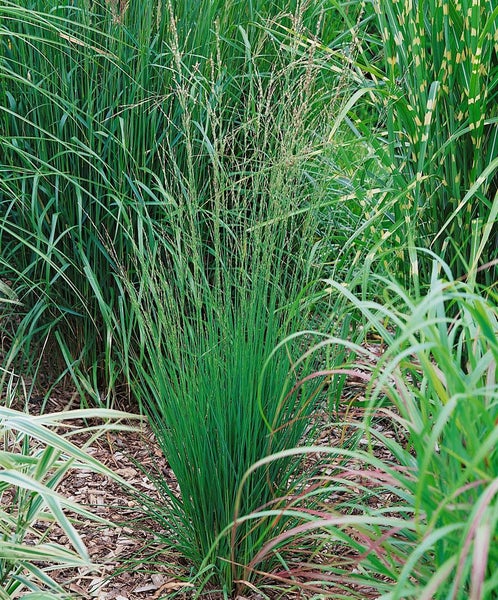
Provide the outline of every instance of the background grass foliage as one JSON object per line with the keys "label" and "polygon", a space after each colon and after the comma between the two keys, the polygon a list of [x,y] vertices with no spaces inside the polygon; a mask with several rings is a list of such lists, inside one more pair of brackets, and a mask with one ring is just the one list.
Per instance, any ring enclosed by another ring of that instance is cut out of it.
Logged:
{"label": "background grass foliage", "polygon": [[[0,453],[0,595],[49,593],[66,598],[64,589],[50,577],[46,551],[63,564],[88,564],[85,548],[64,508],[86,516],[88,512],[57,495],[55,487],[69,467],[91,464],[89,456],[49,429],[62,415],[29,416],[11,408],[19,399],[18,375],[27,390],[48,398],[64,382],[77,388],[83,409],[77,417],[124,418],[110,409],[117,405],[146,415],[178,481],[179,493],[158,473],[147,473],[163,497],[159,505],[140,499],[163,533],[161,541],[179,551],[188,563],[193,596],[234,597],[254,589],[265,598],[282,597],[297,586],[308,596],[490,600],[496,596],[498,456],[497,317],[498,5],[490,0],[377,1],[237,0],[128,0],[0,1],[0,429],[4,451]],[[60,524],[72,542],[72,549],[54,548],[41,539],[36,551],[23,542],[39,518]],[[324,425],[335,432],[333,447],[318,442]]]}

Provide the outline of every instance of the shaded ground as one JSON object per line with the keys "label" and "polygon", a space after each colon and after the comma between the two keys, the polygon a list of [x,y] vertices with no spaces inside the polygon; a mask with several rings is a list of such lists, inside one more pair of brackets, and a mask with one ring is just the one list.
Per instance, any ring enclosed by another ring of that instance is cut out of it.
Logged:
{"label": "shaded ground", "polygon": [[[50,576],[76,597],[101,600],[153,600],[169,592],[183,588],[188,592],[188,588],[178,578],[184,571],[180,557],[175,557],[165,551],[158,536],[162,533],[156,521],[148,520],[139,499],[132,496],[117,483],[102,475],[94,473],[89,470],[72,469],[57,487],[58,492],[68,499],[88,508],[92,512],[118,526],[106,526],[90,521],[78,521],[75,525],[96,568],[92,571],[85,569],[63,569],[50,572]],[[145,423],[136,431],[109,432],[85,448],[86,452],[131,484],[135,490],[160,503],[159,496],[152,483],[141,469],[162,474],[174,488],[175,481],[149,427]],[[49,400],[44,412],[63,412],[68,410],[68,395],[63,393]],[[73,549],[61,528],[52,527],[47,533],[48,541]],[[80,448],[88,442],[89,434],[76,433],[70,436],[70,441]],[[40,405],[35,396],[31,399],[27,409],[31,415],[40,413]],[[71,421],[71,427],[83,427],[83,422]],[[39,529],[47,526],[40,523],[35,525]]]}

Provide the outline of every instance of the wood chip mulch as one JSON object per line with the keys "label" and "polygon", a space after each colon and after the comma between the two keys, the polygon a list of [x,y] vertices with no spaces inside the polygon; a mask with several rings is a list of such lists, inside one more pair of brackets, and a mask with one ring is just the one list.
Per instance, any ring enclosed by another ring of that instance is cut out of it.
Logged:
{"label": "wood chip mulch", "polygon": [[[179,600],[192,595],[188,584],[181,577],[187,578],[188,572],[181,557],[173,555],[170,549],[166,550],[164,542],[167,534],[156,520],[147,518],[147,503],[151,501],[160,506],[164,501],[146,473],[156,474],[165,478],[171,489],[177,489],[176,481],[160,449],[148,424],[129,423],[136,430],[109,432],[88,445],[89,434],[79,432],[84,422],[71,421],[71,427],[76,432],[68,437],[72,443],[81,448],[131,485],[143,498],[133,495],[112,479],[85,469],[71,469],[57,487],[57,492],[111,523],[109,527],[90,520],[76,519],[75,526],[86,547],[95,569],[73,568],[50,570],[50,576],[75,598],[102,600],[155,600],[175,591]],[[34,415],[42,412],[62,412],[74,407],[69,394],[63,392],[50,398],[47,405],[42,408],[41,397],[32,396],[27,406],[20,405],[11,407]],[[63,531],[56,525],[46,532],[46,540],[72,550],[71,544]],[[36,523],[37,528],[47,526]],[[7,494],[2,501],[9,501]],[[65,427],[60,433],[68,433]]]}
{"label": "wood chip mulch", "polygon": [[[180,557],[175,557],[163,547],[161,536],[167,535],[154,520],[144,518],[146,508],[140,505],[140,499],[129,495],[119,484],[99,474],[79,470],[69,473],[58,488],[58,492],[81,505],[87,506],[97,515],[118,526],[107,527],[84,520],[77,528],[87,548],[90,557],[97,567],[93,572],[69,570],[52,573],[53,577],[73,594],[98,600],[153,600],[175,590],[188,589],[188,585],[178,578],[182,573]],[[132,485],[149,499],[163,502],[151,481],[141,469],[157,472],[159,469],[174,487],[175,481],[149,427],[143,426],[141,432],[124,432],[110,433],[95,442],[87,449],[88,453]],[[67,540],[61,531],[61,538],[51,535],[52,541],[65,545]]]}

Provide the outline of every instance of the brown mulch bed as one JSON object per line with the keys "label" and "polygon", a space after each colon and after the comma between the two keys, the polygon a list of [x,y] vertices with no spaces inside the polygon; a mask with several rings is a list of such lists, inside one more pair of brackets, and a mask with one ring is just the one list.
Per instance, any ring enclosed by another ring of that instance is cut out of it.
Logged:
{"label": "brown mulch bed", "polygon": [[[169,564],[181,565],[179,560],[162,550],[160,535],[166,533],[159,530],[156,522],[145,518],[145,509],[139,505],[140,499],[131,497],[121,486],[108,478],[88,471],[74,471],[69,473],[58,488],[59,493],[80,504],[91,508],[94,513],[117,525],[113,527],[101,526],[90,521],[80,523],[77,528],[97,569],[91,573],[72,570],[62,571],[53,575],[66,589],[85,598],[95,598],[99,600],[138,600],[158,598],[167,592],[185,587]],[[174,478],[148,427],[143,425],[141,431],[110,433],[92,444],[86,451],[151,500],[162,501],[150,480],[140,468],[153,472],[159,469],[174,486]],[[53,541],[64,545],[67,540],[62,534],[60,540],[51,536]],[[152,562],[151,555],[159,552]]]}
{"label": "brown mulch bed", "polygon": [[[174,591],[179,591],[178,599],[191,595],[188,584],[181,580],[181,575],[186,576],[186,569],[181,557],[175,556],[163,546],[166,534],[155,519],[147,518],[147,505],[149,501],[161,505],[164,501],[146,473],[157,474],[165,479],[173,490],[177,487],[176,481],[147,423],[137,426],[136,422],[130,424],[136,430],[109,432],[88,445],[89,434],[77,431],[84,426],[83,422],[69,421],[75,432],[69,438],[72,443],[81,448],[130,484],[143,497],[132,495],[119,484],[108,477],[85,469],[74,469],[68,472],[57,488],[57,492],[113,524],[109,527],[90,520],[79,520],[74,524],[95,566],[94,570],[70,568],[50,571],[50,576],[77,598],[104,600],[154,600]],[[51,397],[44,408],[44,412],[63,412],[73,408],[74,395],[64,390]],[[47,533],[47,541],[72,549],[68,539],[60,528],[53,525]],[[33,394],[27,406],[20,405],[11,407],[34,415],[40,413],[41,398]],[[47,528],[42,524],[35,524],[37,528]],[[2,501],[8,501],[8,495]]]}

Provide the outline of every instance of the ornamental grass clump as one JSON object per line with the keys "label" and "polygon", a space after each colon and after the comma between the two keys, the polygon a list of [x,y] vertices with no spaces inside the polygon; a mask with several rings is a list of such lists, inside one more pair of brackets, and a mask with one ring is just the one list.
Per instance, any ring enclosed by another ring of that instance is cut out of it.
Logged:
{"label": "ornamental grass clump", "polygon": [[[218,39],[220,53],[212,65],[217,78],[215,83],[199,69],[188,70],[181,54],[175,54],[179,67],[175,90],[182,106],[181,145],[185,152],[178,152],[177,140],[164,140],[164,171],[144,193],[144,206],[167,206],[167,214],[138,237],[127,261],[119,265],[119,285],[129,311],[127,319],[116,320],[115,334],[125,341],[120,347],[131,391],[149,417],[157,439],[176,477],[178,488],[160,474],[150,474],[164,496],[164,505],[148,507],[165,532],[164,542],[181,552],[193,569],[192,582],[198,592],[208,589],[231,595],[249,562],[271,531],[289,526],[285,518],[239,528],[233,536],[229,526],[235,516],[237,488],[249,465],[269,453],[298,444],[313,434],[312,411],[321,397],[313,382],[295,393],[291,390],[299,374],[292,365],[302,348],[290,343],[273,351],[282,338],[306,324],[311,304],[300,312],[299,293],[323,272],[322,256],[346,212],[330,184],[337,174],[326,141],[330,120],[329,97],[322,78],[331,76],[313,45],[305,53],[299,32],[290,29],[285,49],[263,28],[257,45],[254,31],[237,27],[230,48],[237,51],[239,69],[233,77],[223,55],[224,39]],[[299,460],[283,460],[252,479],[240,504],[244,513],[269,505],[297,484]],[[295,12],[293,24],[302,32],[306,13]],[[192,117],[189,106],[206,107],[204,117]],[[226,110],[233,104],[230,127],[225,128]],[[204,177],[199,172],[202,156],[206,158]],[[250,573],[248,584],[253,585],[259,575]],[[177,173],[175,182],[168,179],[171,172]],[[264,567],[272,568],[273,557]]]}
{"label": "ornamental grass clump", "polygon": [[[303,197],[302,192],[310,184],[304,175],[309,164],[306,154],[295,153],[291,163],[287,162],[289,147],[278,138],[292,129],[282,126],[294,119],[288,104],[281,107],[281,119],[252,124],[260,138],[253,141],[266,155],[250,182],[240,173],[234,182],[230,173],[220,168],[216,211],[192,210],[190,206],[178,206],[171,220],[178,235],[171,239],[158,229],[143,253],[136,252],[137,262],[131,272],[122,271],[122,285],[130,304],[133,326],[129,337],[128,376],[132,391],[149,417],[159,443],[177,479],[179,491],[160,475],[152,475],[164,498],[164,505],[149,507],[166,532],[165,542],[179,550],[193,567],[198,592],[206,588],[232,594],[245,566],[263,543],[272,527],[286,527],[286,518],[240,529],[233,538],[229,526],[235,514],[237,489],[247,468],[266,454],[297,444],[312,434],[313,421],[309,419],[319,397],[313,383],[296,393],[290,391],[299,374],[292,366],[300,348],[291,343],[273,351],[284,336],[304,324],[294,299],[316,271],[309,259],[316,242],[311,234],[315,229],[319,205],[315,209],[313,196]],[[296,483],[298,460],[276,462],[266,474],[261,472],[251,480],[241,503],[246,512],[271,504]],[[201,232],[207,227],[212,233],[209,246]],[[248,160],[261,160],[253,155]]]}
{"label": "ornamental grass clump", "polygon": [[[368,47],[364,46],[354,65],[365,76],[363,94],[378,117],[373,121],[370,109],[366,118],[352,120],[354,130],[361,135],[369,151],[367,171],[361,169],[359,182],[365,196],[370,220],[369,235],[382,246],[397,249],[400,270],[405,272],[404,263],[411,264],[411,274],[406,273],[408,281],[422,277],[422,283],[430,279],[431,263],[405,246],[429,248],[444,258],[457,276],[463,276],[496,259],[498,252],[496,226],[498,210],[497,184],[498,152],[498,88],[496,84],[498,72],[498,7],[495,1],[482,0],[406,2],[372,0],[365,7],[374,9],[375,20],[366,20]],[[483,269],[477,276],[478,281],[490,284],[493,280],[493,270]],[[366,174],[369,184],[363,188]],[[376,28],[378,38],[371,35]]]}
{"label": "ornamental grass clump", "polygon": [[[331,294],[339,294],[347,300],[347,310],[359,310],[366,322],[354,348],[357,362],[320,373],[330,377],[359,371],[368,382],[364,398],[352,399],[347,414],[365,414],[363,419],[349,419],[337,425],[364,435],[357,449],[313,447],[288,450],[274,457],[275,461],[291,454],[320,454],[324,460],[308,474],[312,490],[297,500],[282,499],[286,512],[302,521],[268,541],[248,567],[257,570],[261,561],[273,553],[284,557],[285,565],[272,576],[335,598],[437,599],[495,599],[498,589],[496,573],[498,541],[498,388],[496,367],[498,360],[498,316],[496,296],[476,293],[471,285],[456,281],[446,265],[435,263],[428,292],[418,298],[391,279],[373,278],[384,290],[382,301],[364,301],[336,282],[329,280]],[[310,547],[309,541],[315,542],[315,555],[302,562],[300,552]],[[267,457],[251,467],[250,473],[266,467],[273,458]],[[310,513],[308,501],[321,499],[321,509]],[[373,352],[372,344],[381,344],[382,352]],[[257,522],[258,512],[244,517]]]}

